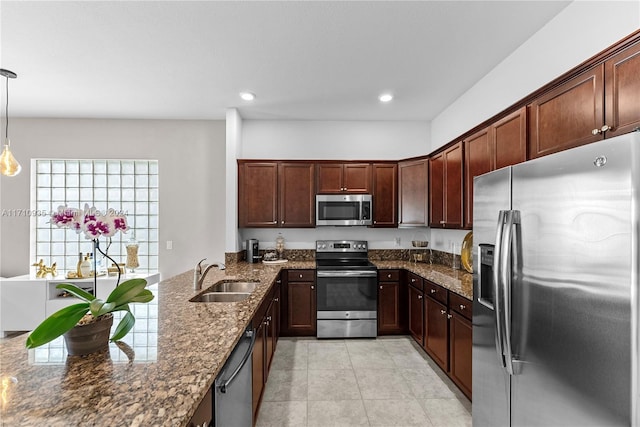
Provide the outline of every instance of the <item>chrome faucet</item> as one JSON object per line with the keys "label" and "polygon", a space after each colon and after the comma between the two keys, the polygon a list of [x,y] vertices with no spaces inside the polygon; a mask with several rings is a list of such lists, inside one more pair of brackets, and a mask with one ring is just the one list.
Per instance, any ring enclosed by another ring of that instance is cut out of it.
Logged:
{"label": "chrome faucet", "polygon": [[205,258],[200,260],[195,267],[194,272],[194,290],[202,290],[202,284],[209,270],[214,267],[219,267],[219,270],[223,270],[226,268],[224,264],[220,262],[216,262],[208,265],[203,271],[202,267],[202,263],[207,259]]}

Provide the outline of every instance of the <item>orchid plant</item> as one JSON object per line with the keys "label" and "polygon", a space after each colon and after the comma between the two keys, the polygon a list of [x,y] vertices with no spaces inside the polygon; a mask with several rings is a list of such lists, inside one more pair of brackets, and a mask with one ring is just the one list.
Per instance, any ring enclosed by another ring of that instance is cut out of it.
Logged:
{"label": "orchid plant", "polygon": [[[103,236],[110,238],[119,231],[125,233],[129,228],[125,216],[118,213],[112,209],[102,212],[96,208],[85,204],[84,209],[73,208],[63,205],[59,206],[57,211],[52,214],[50,222],[60,228],[69,228],[75,230],[78,234],[83,233],[87,239],[93,240],[95,249],[112,262],[117,264],[107,253],[101,250],[98,239]],[[120,281],[120,271],[118,268],[118,285]]]}

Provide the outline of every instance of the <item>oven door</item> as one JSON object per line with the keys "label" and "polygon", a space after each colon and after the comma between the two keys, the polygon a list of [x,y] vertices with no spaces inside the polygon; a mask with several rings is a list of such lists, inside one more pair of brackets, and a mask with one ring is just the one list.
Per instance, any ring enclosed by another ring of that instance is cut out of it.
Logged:
{"label": "oven door", "polygon": [[377,272],[364,270],[362,271],[348,270],[343,271],[321,270],[317,270],[317,308],[318,312],[366,312],[368,316],[376,317],[377,307]]}

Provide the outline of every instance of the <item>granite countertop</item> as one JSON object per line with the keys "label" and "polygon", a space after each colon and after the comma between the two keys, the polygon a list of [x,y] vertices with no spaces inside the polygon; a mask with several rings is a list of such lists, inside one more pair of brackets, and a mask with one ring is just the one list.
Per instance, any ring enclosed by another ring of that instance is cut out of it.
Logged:
{"label": "granite countertop", "polygon": [[[203,290],[222,279],[257,280],[261,283],[247,301],[235,303],[193,303],[188,300],[200,292],[193,289],[193,271],[188,271],[149,287],[157,297],[151,303],[135,305],[136,326],[119,345],[110,344],[109,351],[83,357],[67,355],[61,338],[37,349],[25,350],[26,333],[0,341],[0,376],[2,391],[0,424],[28,426],[74,426],[78,425],[111,426],[182,426],[186,425],[273,284],[281,269],[315,269],[315,261],[291,261],[285,264],[272,265],[240,263],[231,265],[224,271],[210,270],[203,286]],[[439,265],[418,264],[405,261],[373,261],[380,269],[406,269],[471,299],[471,274]]]}
{"label": "granite countertop", "polygon": [[383,261],[374,261],[371,262],[376,265],[379,269],[405,269],[445,288],[470,300],[473,300],[473,275],[463,270],[455,270],[446,266],[437,264],[419,263],[399,260]]}
{"label": "granite countertop", "polygon": [[193,303],[188,300],[199,292],[193,289],[193,271],[189,271],[149,287],[157,295],[153,303],[136,305],[136,325],[123,341],[130,343],[120,346],[111,343],[109,351],[83,357],[66,355],[61,338],[45,346],[30,350],[25,349],[26,334],[2,340],[0,344],[0,375],[2,391],[0,425],[41,426],[182,426],[186,425],[270,288],[281,269],[315,268],[315,261],[302,261],[270,266],[259,264],[240,263],[221,271],[210,269],[203,286],[204,290],[221,279],[259,280],[261,284],[248,300],[237,303]]}

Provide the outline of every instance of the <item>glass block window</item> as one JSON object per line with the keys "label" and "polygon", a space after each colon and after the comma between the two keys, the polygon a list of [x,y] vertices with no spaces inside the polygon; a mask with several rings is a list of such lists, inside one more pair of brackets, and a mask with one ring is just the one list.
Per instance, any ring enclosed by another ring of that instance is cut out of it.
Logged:
{"label": "glass block window", "polygon": [[[159,213],[158,160],[89,160],[35,159],[33,167],[31,205],[37,214],[32,216],[31,229],[31,260],[43,259],[46,266],[56,262],[59,271],[76,269],[79,253],[93,253],[93,243],[82,234],[50,224],[50,214],[62,205],[82,209],[87,204],[101,211],[112,209],[124,213],[130,228],[126,233],[115,233],[107,253],[118,263],[126,262],[126,243],[132,236],[139,242],[139,270],[158,270]],[[109,263],[98,254],[97,261],[103,269],[109,268]],[[100,247],[104,251],[108,244],[108,239],[103,237],[100,241]]]}

